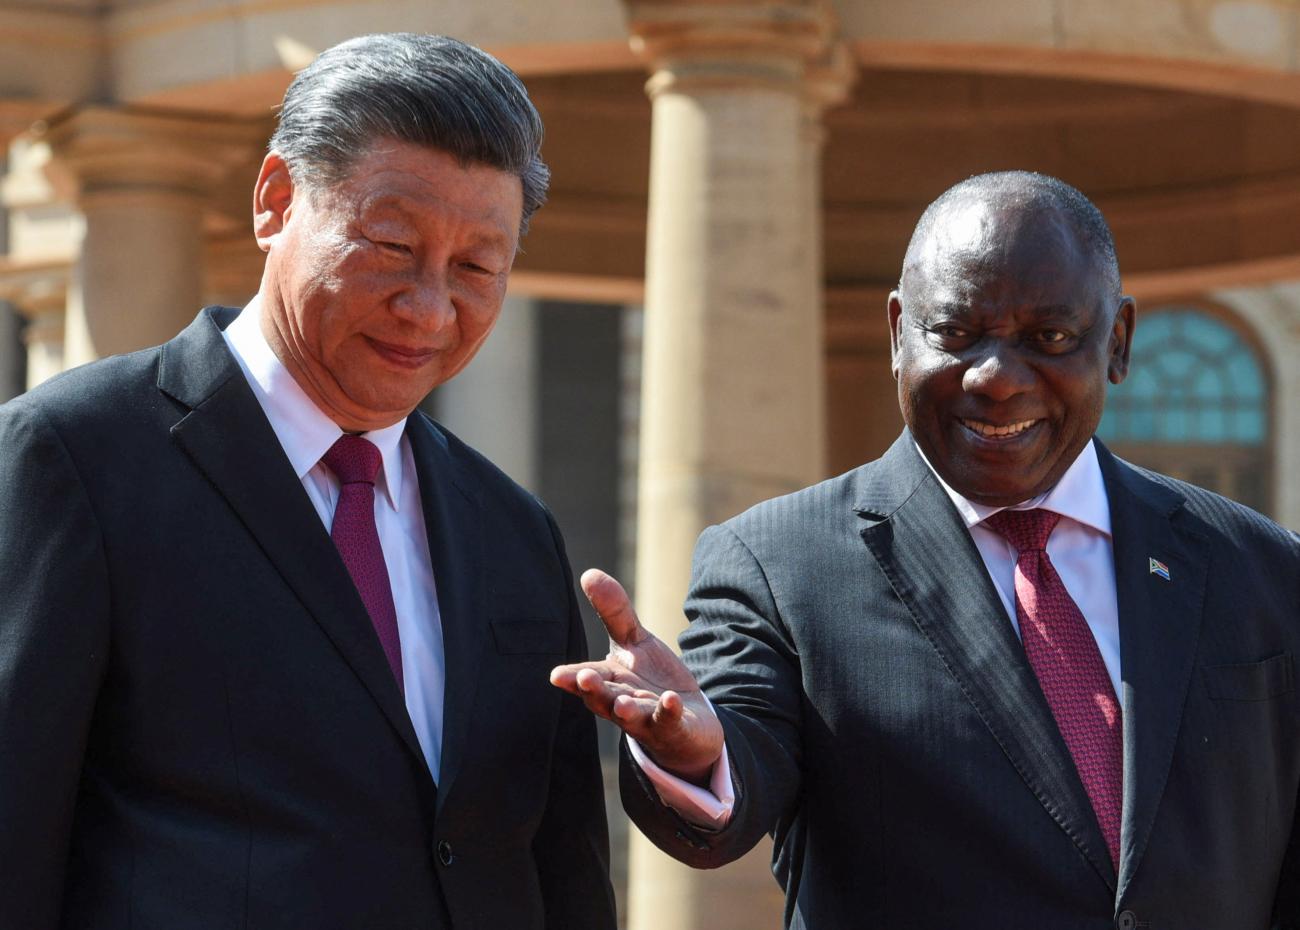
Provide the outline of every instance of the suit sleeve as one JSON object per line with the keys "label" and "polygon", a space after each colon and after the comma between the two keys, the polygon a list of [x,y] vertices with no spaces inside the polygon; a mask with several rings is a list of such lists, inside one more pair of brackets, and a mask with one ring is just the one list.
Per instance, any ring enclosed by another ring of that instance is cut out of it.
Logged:
{"label": "suit sleeve", "polygon": [[0,408],[0,838],[0,927],[45,930],[59,926],[66,860],[85,746],[108,647],[109,587],[102,538],[83,483],[62,440],[34,407],[19,400]]}
{"label": "suit sleeve", "polygon": [[1297,803],[1297,809],[1291,830],[1290,840],[1282,863],[1274,905],[1274,930],[1300,930],[1300,803]]}
{"label": "suit sleeve", "polygon": [[[545,926],[550,930],[614,930],[616,922],[613,892],[609,877],[609,845],[602,774],[596,738],[595,720],[579,699],[566,693],[561,696],[561,709],[552,752],[548,804],[532,846],[545,909]],[[548,512],[547,517],[561,563],[569,602],[568,635],[566,663],[582,662],[587,658],[586,638],[570,568],[559,532]]]}
{"label": "suit sleeve", "polygon": [[692,582],[685,606],[689,626],[679,639],[684,660],[715,707],[724,729],[735,795],[732,819],[719,831],[707,831],[691,824],[664,803],[624,746],[621,760],[620,783],[625,810],[642,831],[662,850],[690,866],[713,869],[743,856],[766,833],[776,832],[792,816],[800,787],[802,688],[799,660],[761,565],[731,527],[711,527],[701,535],[695,551]]}
{"label": "suit sleeve", "polygon": [[[1300,797],[1297,797],[1289,841],[1282,861],[1274,903],[1274,930],[1300,930]],[[1289,564],[1300,569],[1300,535],[1293,532],[1289,534]],[[1292,571],[1295,582],[1294,604],[1300,604],[1300,571]]]}

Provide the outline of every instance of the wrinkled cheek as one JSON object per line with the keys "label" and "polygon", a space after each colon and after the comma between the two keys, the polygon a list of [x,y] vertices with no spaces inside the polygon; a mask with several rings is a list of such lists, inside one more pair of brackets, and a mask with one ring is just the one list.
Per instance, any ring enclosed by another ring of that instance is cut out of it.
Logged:
{"label": "wrinkled cheek", "polygon": [[915,417],[938,419],[943,407],[951,405],[952,398],[962,393],[960,370],[954,365],[920,363],[912,362],[906,370],[907,374],[899,379],[899,401],[905,408],[910,407]]}
{"label": "wrinkled cheek", "polygon": [[905,417],[909,422],[923,418],[927,402],[927,387],[923,379],[912,377],[904,377],[899,380],[898,398]]}

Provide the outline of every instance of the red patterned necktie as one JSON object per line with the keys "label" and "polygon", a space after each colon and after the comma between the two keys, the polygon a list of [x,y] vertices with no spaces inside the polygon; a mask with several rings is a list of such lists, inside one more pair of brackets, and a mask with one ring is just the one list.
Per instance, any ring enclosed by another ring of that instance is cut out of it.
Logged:
{"label": "red patterned necktie", "polygon": [[1016,612],[1025,651],[1091,802],[1113,863],[1118,871],[1122,794],[1122,731],[1120,707],[1093,634],[1046,553],[1046,542],[1061,516],[1051,511],[1037,509],[1021,511],[1003,510],[982,522],[1003,537],[1019,553],[1014,575]]}
{"label": "red patterned necktie", "polygon": [[320,460],[339,478],[341,485],[331,531],[332,538],[362,599],[399,687],[403,688],[401,648],[391,587],[374,517],[374,482],[382,462],[382,455],[372,443],[359,436],[343,434]]}

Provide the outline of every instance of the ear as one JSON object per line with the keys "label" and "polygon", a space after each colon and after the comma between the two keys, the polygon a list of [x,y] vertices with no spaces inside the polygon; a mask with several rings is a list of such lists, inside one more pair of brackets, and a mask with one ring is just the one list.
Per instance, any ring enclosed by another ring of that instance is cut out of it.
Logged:
{"label": "ear", "polygon": [[1133,297],[1123,296],[1115,315],[1110,341],[1108,365],[1108,376],[1110,383],[1118,385],[1126,378],[1128,372],[1131,346],[1136,322],[1136,305]]}
{"label": "ear", "polygon": [[265,156],[254,188],[253,219],[255,237],[262,251],[269,251],[273,240],[284,228],[289,219],[296,189],[287,164],[279,152],[271,151]]}
{"label": "ear", "polygon": [[902,310],[900,291],[894,290],[889,295],[887,303],[887,312],[890,335],[891,361],[891,373],[896,381],[899,376],[900,333]]}

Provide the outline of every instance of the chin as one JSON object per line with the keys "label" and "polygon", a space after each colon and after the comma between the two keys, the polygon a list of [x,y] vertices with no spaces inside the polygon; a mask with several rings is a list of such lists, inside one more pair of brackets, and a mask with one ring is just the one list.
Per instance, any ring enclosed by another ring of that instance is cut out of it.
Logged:
{"label": "chin", "polygon": [[1015,506],[1036,497],[1042,493],[1044,489],[1040,489],[1036,487],[1026,489],[1010,490],[985,495],[981,497],[969,496],[970,500],[986,506],[1005,507]]}
{"label": "chin", "polygon": [[[963,471],[961,482],[949,481],[951,487],[970,501],[988,506],[1011,506],[1033,498],[1042,493],[1048,485],[1042,480],[1024,481],[1024,470],[1010,465],[1002,468],[969,468]],[[1014,472],[1016,477],[1022,479],[1013,484],[1008,483],[1009,472]]]}

